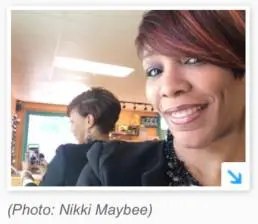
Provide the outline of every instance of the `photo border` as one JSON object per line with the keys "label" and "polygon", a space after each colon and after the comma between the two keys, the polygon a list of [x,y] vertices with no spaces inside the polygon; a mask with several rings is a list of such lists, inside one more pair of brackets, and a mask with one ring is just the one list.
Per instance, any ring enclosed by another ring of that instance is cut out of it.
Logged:
{"label": "photo border", "polygon": [[14,186],[11,185],[11,150],[7,149],[7,168],[8,172],[7,177],[7,191],[12,192],[17,192],[24,191],[22,192],[41,191],[70,191],[89,192],[93,191],[110,192],[126,192],[130,191],[159,192],[183,191],[192,192],[204,192],[225,191],[229,192],[242,191],[250,191],[252,182],[251,161],[251,148],[250,139],[251,141],[250,133],[251,101],[250,103],[251,95],[250,70],[251,66],[250,61],[250,6],[201,6],[187,6],[189,7],[181,6],[148,6],[150,7],[142,6],[133,7],[125,6],[111,6],[93,7],[89,6],[85,7],[63,6],[51,7],[42,6],[38,7],[32,6],[15,6],[7,8],[7,18],[7,59],[8,63],[7,70],[7,99],[8,104],[7,111],[7,118],[10,125],[7,128],[7,145],[11,146],[11,68],[11,15],[12,11],[26,11],[30,10],[35,11],[90,11],[101,10],[106,11],[110,10],[115,11],[129,11],[133,10],[138,11],[155,9],[158,10],[178,10],[182,9],[195,10],[228,10],[232,9],[237,10],[246,10],[246,72],[245,76],[246,94],[245,98],[246,100],[245,129],[246,133],[245,140],[245,149],[246,163],[248,167],[250,179],[248,185],[248,190],[239,188],[240,189],[235,188],[229,189],[222,186],[216,187],[173,187],[167,186],[161,187],[157,186],[150,187],[152,186],[124,187],[125,186],[117,187],[106,186],[96,187],[91,186],[79,187],[76,186],[72,187],[36,187]]}

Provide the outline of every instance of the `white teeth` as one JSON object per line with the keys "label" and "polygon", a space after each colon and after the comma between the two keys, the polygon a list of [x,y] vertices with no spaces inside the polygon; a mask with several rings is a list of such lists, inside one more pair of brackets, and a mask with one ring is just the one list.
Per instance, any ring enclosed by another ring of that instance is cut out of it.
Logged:
{"label": "white teeth", "polygon": [[197,106],[195,107],[186,109],[175,112],[174,111],[171,115],[176,118],[181,118],[186,117],[192,114],[193,114],[198,111],[201,110],[201,106]]}

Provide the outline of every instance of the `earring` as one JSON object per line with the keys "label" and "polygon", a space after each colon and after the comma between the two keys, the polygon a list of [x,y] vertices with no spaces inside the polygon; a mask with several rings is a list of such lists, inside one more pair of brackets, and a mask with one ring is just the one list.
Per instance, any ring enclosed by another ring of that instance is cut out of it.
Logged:
{"label": "earring", "polygon": [[168,142],[172,142],[173,141],[173,137],[169,129],[167,131],[166,141]]}
{"label": "earring", "polygon": [[90,131],[90,129],[87,129],[85,134],[86,136],[85,143],[90,143],[88,142],[92,141],[92,137]]}

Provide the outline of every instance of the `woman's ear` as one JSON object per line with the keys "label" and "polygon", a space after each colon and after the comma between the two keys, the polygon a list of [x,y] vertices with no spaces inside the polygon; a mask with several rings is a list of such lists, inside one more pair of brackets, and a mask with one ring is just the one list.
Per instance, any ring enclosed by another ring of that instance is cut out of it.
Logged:
{"label": "woman's ear", "polygon": [[93,115],[92,114],[88,114],[87,117],[87,123],[89,128],[92,128],[95,124],[95,120]]}

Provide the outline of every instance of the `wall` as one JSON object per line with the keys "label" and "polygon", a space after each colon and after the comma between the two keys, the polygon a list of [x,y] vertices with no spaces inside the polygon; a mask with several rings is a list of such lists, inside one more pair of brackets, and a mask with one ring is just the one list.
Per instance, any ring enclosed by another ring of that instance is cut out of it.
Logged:
{"label": "wall", "polygon": [[[22,151],[23,145],[24,125],[25,113],[26,111],[43,112],[47,112],[66,113],[66,106],[62,105],[44,104],[40,103],[22,102],[23,106],[22,105],[22,110],[17,113],[19,118],[20,118],[20,122],[17,128],[16,157],[16,168],[21,169]],[[118,122],[119,124],[128,125],[132,124],[130,125],[136,124],[134,125],[139,125],[140,120],[140,116],[156,116],[157,114],[153,112],[137,111],[126,110],[122,110],[120,114],[119,120]],[[147,129],[146,129],[148,137],[149,136],[157,136],[158,134],[156,129],[154,128],[149,128]],[[141,139],[137,136],[132,140],[139,140]]]}

